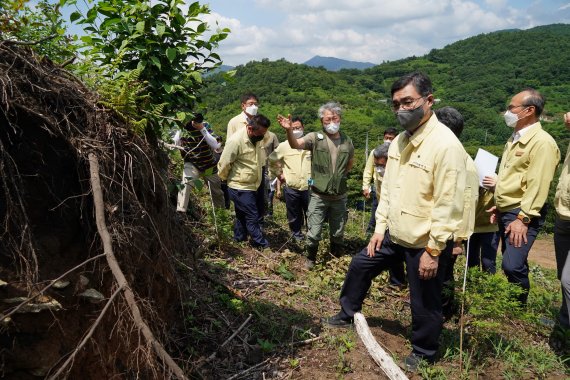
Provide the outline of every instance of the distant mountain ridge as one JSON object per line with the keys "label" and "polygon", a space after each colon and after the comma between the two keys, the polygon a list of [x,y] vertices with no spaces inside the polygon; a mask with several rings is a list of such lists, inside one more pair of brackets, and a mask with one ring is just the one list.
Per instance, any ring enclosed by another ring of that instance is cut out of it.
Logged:
{"label": "distant mountain ridge", "polygon": [[235,68],[234,66],[226,65],[223,64],[211,71],[204,75],[207,77],[221,72],[226,72],[232,70],[236,69]]}
{"label": "distant mountain ridge", "polygon": [[333,71],[338,71],[342,69],[357,69],[361,70],[369,68],[376,66],[377,65],[369,62],[363,62],[351,61],[337,58],[333,57],[323,57],[317,55],[305,62],[304,63],[305,65],[313,67],[323,67],[328,70]]}
{"label": "distant mountain ridge", "polygon": [[[343,121],[350,126],[350,136],[357,149],[365,146],[367,131],[371,131],[370,136],[382,136],[383,128],[399,126],[389,106],[391,84],[403,75],[417,70],[429,75],[433,84],[435,97],[442,100],[436,107],[451,106],[459,110],[467,121],[461,137],[469,149],[484,146],[496,146],[492,153],[500,155],[505,142],[513,132],[505,126],[503,115],[506,106],[513,95],[527,87],[536,88],[544,94],[547,100],[544,112],[544,127],[563,148],[569,144],[568,134],[563,124],[562,115],[569,110],[570,88],[570,56],[570,24],[554,24],[523,30],[498,31],[479,35],[452,43],[442,48],[435,48],[423,56],[385,62],[365,70],[345,70],[335,71],[289,62],[284,59],[273,61],[266,59],[259,62],[254,61],[236,67],[236,73],[230,80],[219,73],[208,78],[209,83],[202,96],[208,109],[208,119],[212,125],[223,126],[240,110],[238,106],[241,94],[252,91],[260,97],[261,113],[274,119],[276,114],[290,114],[302,118],[308,131],[320,131],[322,127],[316,111],[324,103],[331,100],[339,101],[344,107]],[[285,138],[283,130],[275,122],[271,128],[281,140]]]}

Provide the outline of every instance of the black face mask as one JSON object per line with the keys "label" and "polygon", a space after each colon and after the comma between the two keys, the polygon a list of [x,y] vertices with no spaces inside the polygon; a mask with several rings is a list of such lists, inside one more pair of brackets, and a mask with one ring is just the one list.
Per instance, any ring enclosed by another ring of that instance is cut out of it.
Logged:
{"label": "black face mask", "polygon": [[261,136],[250,136],[249,138],[250,142],[254,145],[256,145],[256,143],[262,140],[263,140],[264,136],[263,135]]}
{"label": "black face mask", "polygon": [[411,110],[401,110],[396,112],[396,116],[402,128],[409,132],[413,131],[418,127],[420,122],[424,115],[423,105]]}

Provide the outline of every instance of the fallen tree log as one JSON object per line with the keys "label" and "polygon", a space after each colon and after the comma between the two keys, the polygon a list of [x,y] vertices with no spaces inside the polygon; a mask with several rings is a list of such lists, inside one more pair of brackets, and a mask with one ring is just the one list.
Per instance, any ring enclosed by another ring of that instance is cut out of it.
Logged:
{"label": "fallen tree log", "polygon": [[377,342],[371,332],[364,316],[360,313],[356,313],[354,316],[354,323],[356,327],[357,333],[375,362],[379,365],[382,371],[392,380],[408,380],[408,378],[402,370],[395,363],[391,357]]}

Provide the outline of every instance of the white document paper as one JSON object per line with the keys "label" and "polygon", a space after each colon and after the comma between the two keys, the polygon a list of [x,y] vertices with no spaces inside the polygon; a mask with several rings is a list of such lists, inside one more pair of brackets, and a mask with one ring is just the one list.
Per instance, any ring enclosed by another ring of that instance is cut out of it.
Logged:
{"label": "white document paper", "polygon": [[481,187],[483,187],[482,181],[485,176],[490,176],[494,175],[498,162],[499,158],[498,157],[483,149],[479,148],[476,155],[474,162],[478,172],[480,184]]}

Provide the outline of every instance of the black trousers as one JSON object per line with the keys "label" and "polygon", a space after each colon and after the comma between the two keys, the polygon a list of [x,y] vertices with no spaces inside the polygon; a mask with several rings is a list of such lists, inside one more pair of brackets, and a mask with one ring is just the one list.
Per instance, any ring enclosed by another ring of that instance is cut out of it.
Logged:
{"label": "black trousers", "polygon": [[[454,243],[452,240],[448,241],[444,252],[442,252],[442,257],[448,257],[448,262],[445,268],[443,287],[442,294],[442,309],[445,317],[450,318],[455,312],[455,287],[454,268],[457,258],[457,257],[452,254]],[[440,261],[441,264],[441,258]]]}
{"label": "black trousers", "polygon": [[540,217],[533,218],[528,225],[527,238],[527,244],[523,243],[521,247],[516,247],[509,242],[509,236],[505,234],[506,227],[516,219],[521,209],[517,208],[506,212],[499,213],[499,230],[501,238],[502,256],[502,268],[510,283],[519,284],[524,291],[518,299],[522,304],[526,304],[530,288],[528,255],[537,236],[545,221],[548,205],[545,203],[540,212]]}
{"label": "black trousers", "polygon": [[241,190],[229,188],[230,197],[234,204],[235,212],[236,216],[234,222],[234,240],[239,242],[247,240],[248,234],[251,238],[251,244],[255,247],[260,247],[264,248],[270,246],[262,231],[260,214],[259,210],[264,203],[263,193],[256,191]]}
{"label": "black trousers", "polygon": [[442,303],[442,288],[446,267],[450,261],[448,250],[444,251],[440,257],[436,278],[422,281],[419,277],[419,260],[425,249],[407,248],[392,242],[387,230],[381,248],[373,257],[368,257],[366,247],[354,256],[349,267],[340,296],[340,303],[342,308],[341,317],[351,317],[362,309],[362,304],[374,278],[384,271],[405,261],[410,294],[412,318],[412,332],[411,336],[412,352],[428,359],[433,359],[439,347],[439,337],[443,326]]}
{"label": "black trousers", "polygon": [[301,239],[303,236],[301,229],[305,223],[309,201],[309,190],[300,190],[284,187],[283,191],[285,199],[287,212],[287,216],[289,227],[295,238]]}

